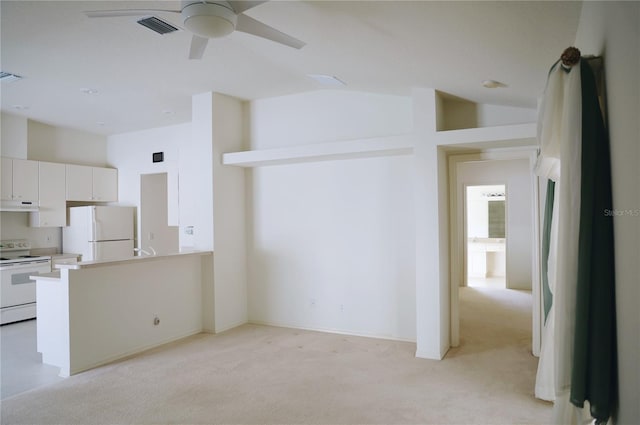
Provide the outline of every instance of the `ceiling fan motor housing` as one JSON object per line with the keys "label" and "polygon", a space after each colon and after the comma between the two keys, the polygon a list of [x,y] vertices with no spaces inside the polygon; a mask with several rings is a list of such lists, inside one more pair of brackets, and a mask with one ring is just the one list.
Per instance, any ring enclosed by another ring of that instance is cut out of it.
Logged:
{"label": "ceiling fan motor housing", "polygon": [[199,36],[207,38],[217,38],[226,36],[235,30],[237,20],[237,16],[227,2],[218,2],[214,3],[200,2],[185,5],[181,12],[185,27],[190,31]]}

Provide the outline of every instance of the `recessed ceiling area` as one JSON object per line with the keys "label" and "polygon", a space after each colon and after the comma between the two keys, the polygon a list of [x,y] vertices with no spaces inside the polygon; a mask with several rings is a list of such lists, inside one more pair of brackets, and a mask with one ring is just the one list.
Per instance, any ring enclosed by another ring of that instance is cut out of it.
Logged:
{"label": "recessed ceiling area", "polygon": [[[534,108],[544,86],[547,71],[564,49],[574,43],[582,2],[396,1],[269,1],[247,10],[245,14],[307,43],[299,50],[238,31],[210,41],[201,61],[188,59],[191,33],[183,28],[179,14],[158,13],[154,15],[180,30],[161,35],[137,23],[139,16],[90,19],[83,12],[89,10],[114,9],[181,9],[180,1],[1,1],[1,70],[24,78],[1,86],[2,110],[50,124],[106,135],[190,122],[192,95],[212,91],[248,100],[326,89],[361,91],[409,97],[413,87],[431,87],[475,102]],[[309,77],[317,74],[337,77],[348,85],[325,88]],[[485,79],[507,83],[501,90],[487,90],[482,83]],[[28,109],[15,109],[11,105],[28,105]],[[96,90],[90,96],[84,90]]]}

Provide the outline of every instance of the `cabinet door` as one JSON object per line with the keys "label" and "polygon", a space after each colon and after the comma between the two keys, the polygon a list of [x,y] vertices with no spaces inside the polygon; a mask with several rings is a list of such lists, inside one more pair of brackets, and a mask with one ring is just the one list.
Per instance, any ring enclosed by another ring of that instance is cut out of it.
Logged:
{"label": "cabinet door", "polygon": [[38,201],[38,161],[14,159],[13,162],[13,199],[21,201]]}
{"label": "cabinet door", "polygon": [[92,167],[88,166],[66,164],[66,201],[93,201],[93,186]]}
{"label": "cabinet door", "polygon": [[93,167],[93,197],[94,201],[103,202],[113,202],[117,201],[117,169]]}
{"label": "cabinet door", "polygon": [[63,198],[62,200],[41,200],[39,203],[39,208],[37,212],[31,212],[30,221],[30,227],[63,227],[67,225],[66,220],[66,203]]}
{"label": "cabinet door", "polygon": [[13,188],[13,160],[9,158],[1,158],[1,200],[12,200]]}
{"label": "cabinet door", "polygon": [[65,165],[63,164],[44,162],[39,162],[39,201],[64,201],[65,199],[66,188],[65,181],[66,172]]}
{"label": "cabinet door", "polygon": [[64,164],[41,162],[39,164],[39,211],[31,213],[30,224],[33,227],[62,227],[66,226],[66,207],[65,196],[66,190],[65,181],[66,169]]}

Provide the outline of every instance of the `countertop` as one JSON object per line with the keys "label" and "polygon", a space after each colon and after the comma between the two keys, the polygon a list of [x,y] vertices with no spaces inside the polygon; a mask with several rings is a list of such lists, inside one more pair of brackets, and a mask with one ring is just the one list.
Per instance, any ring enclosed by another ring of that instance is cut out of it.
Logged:
{"label": "countertop", "polygon": [[51,255],[52,259],[75,258],[81,257],[80,256],[80,254],[66,253],[59,253],[57,254],[53,254]]}
{"label": "countertop", "polygon": [[165,260],[173,258],[188,256],[200,256],[213,254],[213,251],[185,251],[171,254],[150,256],[138,256],[129,258],[114,260],[90,261],[80,262],[72,264],[57,264],[54,268],[61,269],[76,270],[83,269],[110,266],[125,264],[129,264]]}
{"label": "countertop", "polygon": [[61,272],[57,271],[56,272],[46,273],[30,276],[31,279],[38,280],[52,281],[56,281],[56,282],[60,280],[60,273]]}

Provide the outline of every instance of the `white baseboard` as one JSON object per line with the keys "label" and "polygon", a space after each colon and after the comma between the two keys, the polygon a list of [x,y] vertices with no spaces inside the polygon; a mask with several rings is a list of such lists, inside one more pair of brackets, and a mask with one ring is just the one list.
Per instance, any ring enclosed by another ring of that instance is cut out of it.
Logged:
{"label": "white baseboard", "polygon": [[263,321],[249,320],[249,324],[295,329],[319,332],[353,336],[370,338],[379,339],[402,342],[416,343],[415,339],[402,338],[388,335],[380,335],[354,332],[346,330],[327,328],[322,328],[302,326],[293,324],[280,323],[267,321]]}

